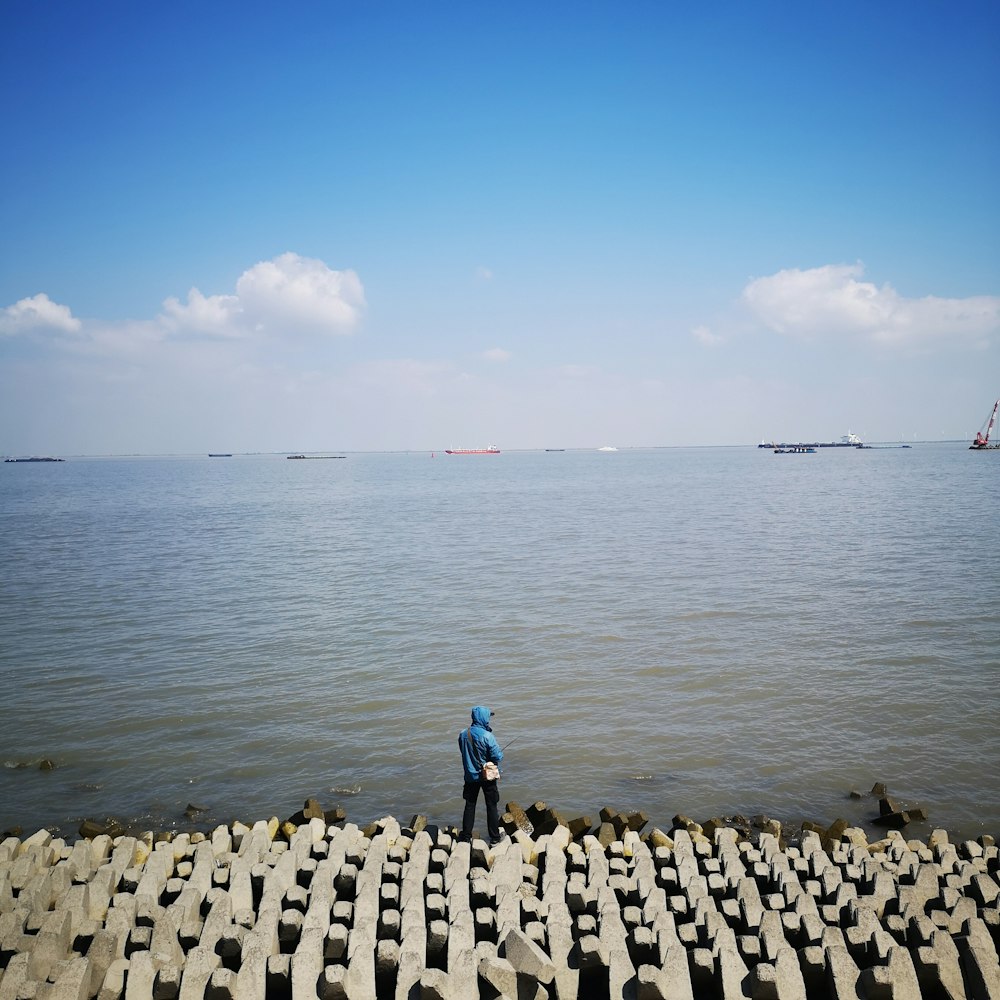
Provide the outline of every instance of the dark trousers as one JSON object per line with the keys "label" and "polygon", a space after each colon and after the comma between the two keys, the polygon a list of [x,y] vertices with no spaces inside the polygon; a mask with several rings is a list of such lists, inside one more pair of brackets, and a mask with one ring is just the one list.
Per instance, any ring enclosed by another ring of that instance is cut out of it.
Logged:
{"label": "dark trousers", "polygon": [[499,791],[498,782],[480,779],[473,782],[466,780],[463,791],[464,807],[462,835],[465,839],[471,838],[475,819],[476,805],[480,789],[482,789],[486,805],[487,826],[490,840],[495,841],[500,839],[499,817]]}

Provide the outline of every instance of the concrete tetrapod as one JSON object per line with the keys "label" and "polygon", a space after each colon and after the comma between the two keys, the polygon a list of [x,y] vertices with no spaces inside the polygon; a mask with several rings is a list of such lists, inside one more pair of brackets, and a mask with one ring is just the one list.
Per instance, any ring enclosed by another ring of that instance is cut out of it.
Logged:
{"label": "concrete tetrapod", "polygon": [[273,995],[322,1000],[411,1000],[423,996],[451,1000],[604,997],[812,1000],[1000,1000],[1000,857],[990,838],[954,844],[938,829],[926,845],[893,831],[875,844],[842,823],[782,845],[778,827],[751,840],[715,822],[708,838],[693,825],[639,833],[625,814],[604,810],[599,837],[580,827],[578,840],[553,810],[536,803],[537,837],[520,830],[493,850],[480,840],[467,845],[440,828],[405,829],[391,817],[362,829],[348,822],[328,825],[313,814],[302,824],[262,821],[167,839],[102,835],[68,844],[47,832],[0,841],[0,1000],[264,1000]]}

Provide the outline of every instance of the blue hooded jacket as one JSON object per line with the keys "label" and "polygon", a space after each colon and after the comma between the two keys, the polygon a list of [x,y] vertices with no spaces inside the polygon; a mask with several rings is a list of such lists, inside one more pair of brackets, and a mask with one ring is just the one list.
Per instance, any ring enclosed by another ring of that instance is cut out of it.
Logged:
{"label": "blue hooded jacket", "polygon": [[[499,765],[503,759],[503,753],[490,727],[490,710],[484,706],[475,706],[471,712],[472,725],[461,731],[458,737],[459,746],[463,762],[465,782],[475,782],[479,780],[482,764],[489,760]],[[466,732],[471,732],[474,748],[474,758],[468,745]]]}

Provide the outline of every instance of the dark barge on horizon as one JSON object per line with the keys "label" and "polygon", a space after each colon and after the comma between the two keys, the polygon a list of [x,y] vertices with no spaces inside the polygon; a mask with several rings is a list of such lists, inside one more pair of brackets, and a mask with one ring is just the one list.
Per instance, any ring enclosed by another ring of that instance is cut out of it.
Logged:
{"label": "dark barge on horizon", "polygon": [[764,449],[801,449],[832,448],[864,448],[863,440],[856,434],[850,431],[837,442],[790,442],[763,441],[756,447]]}

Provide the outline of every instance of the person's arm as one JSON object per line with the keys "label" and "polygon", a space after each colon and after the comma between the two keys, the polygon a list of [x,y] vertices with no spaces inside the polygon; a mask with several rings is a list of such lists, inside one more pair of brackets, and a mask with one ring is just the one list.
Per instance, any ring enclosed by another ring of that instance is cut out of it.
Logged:
{"label": "person's arm", "polygon": [[491,734],[489,734],[490,744],[490,758],[498,765],[503,761],[503,751],[495,737]]}

